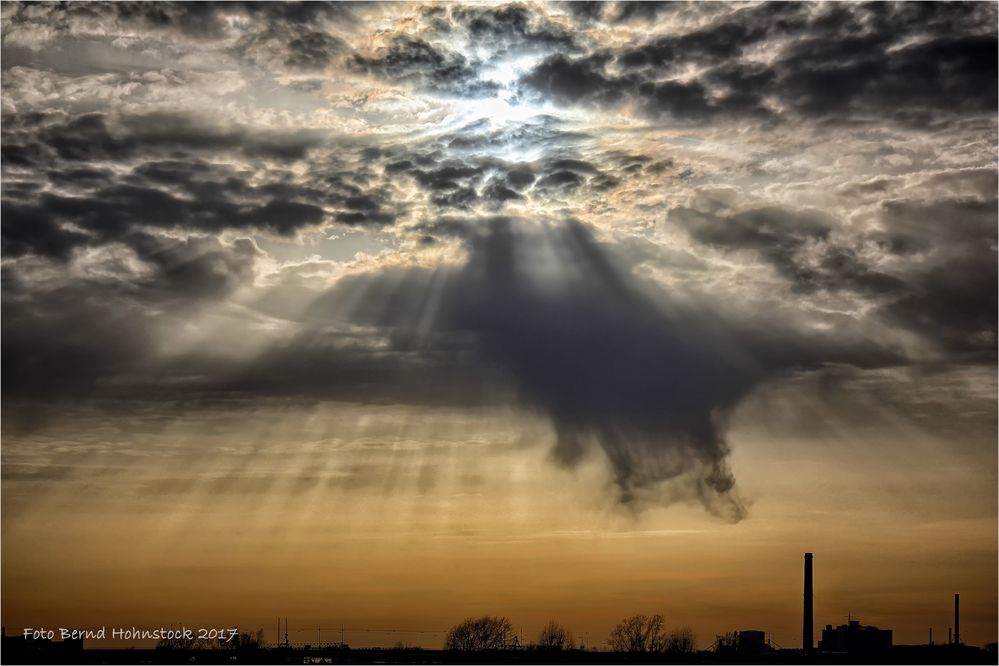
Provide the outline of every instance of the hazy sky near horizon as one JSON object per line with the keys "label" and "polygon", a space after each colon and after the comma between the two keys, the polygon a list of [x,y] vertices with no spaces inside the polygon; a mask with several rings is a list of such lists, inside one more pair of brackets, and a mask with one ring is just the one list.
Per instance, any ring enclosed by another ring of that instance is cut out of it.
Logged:
{"label": "hazy sky near horizon", "polygon": [[[952,592],[962,592],[962,637],[979,644],[996,639],[997,10],[994,3],[305,3],[4,3],[2,7],[3,613],[6,626],[195,623],[272,627],[279,614],[299,625],[441,629],[470,614],[505,613],[531,637],[549,617],[559,617],[594,645],[626,614],[663,611],[670,625],[691,625],[705,648],[722,631],[765,628],[787,647],[800,641],[801,553],[816,552],[816,627],[854,614],[910,643],[947,632]],[[354,632],[353,644],[438,644],[441,635]]]}

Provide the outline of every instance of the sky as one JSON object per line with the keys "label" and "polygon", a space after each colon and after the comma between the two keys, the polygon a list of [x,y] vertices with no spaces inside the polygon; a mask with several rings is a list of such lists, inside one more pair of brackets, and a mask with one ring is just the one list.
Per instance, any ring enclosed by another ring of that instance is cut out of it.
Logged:
{"label": "sky", "polygon": [[997,640],[997,5],[993,3],[97,3],[2,3],[2,14],[2,526],[2,610],[5,627],[194,625],[263,628],[272,640],[277,617],[290,616],[293,641],[308,642],[342,624],[352,645],[440,645],[444,630],[468,615],[506,614],[528,641],[553,617],[598,648],[618,619],[637,613],[663,613],[668,627],[691,626],[703,648],[725,631],[760,628],[786,648],[800,645],[802,552],[815,552],[815,627],[855,618],[894,631],[897,644],[946,635],[954,592],[962,594],[962,639],[975,645]]}

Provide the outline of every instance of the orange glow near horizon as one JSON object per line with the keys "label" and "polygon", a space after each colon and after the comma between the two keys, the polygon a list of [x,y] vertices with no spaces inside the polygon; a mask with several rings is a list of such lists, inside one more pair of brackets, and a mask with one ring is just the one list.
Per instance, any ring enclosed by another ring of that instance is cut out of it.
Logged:
{"label": "orange glow near horizon", "polygon": [[911,431],[903,441],[883,440],[893,422],[883,414],[861,429],[836,432],[837,415],[828,413],[826,434],[807,439],[771,412],[795,392],[777,387],[746,403],[732,426],[733,468],[750,508],[748,518],[732,525],[710,516],[697,503],[633,509],[615,505],[607,471],[597,451],[576,471],[559,469],[547,457],[552,435],[544,420],[506,409],[445,411],[427,419],[416,409],[328,404],[309,411],[277,410],[238,414],[191,414],[156,432],[138,423],[131,436],[123,419],[83,415],[80,427],[106,433],[86,454],[61,448],[58,429],[5,439],[3,614],[8,631],[17,626],[234,626],[263,629],[271,641],[277,616],[292,618],[293,642],[310,643],[321,629],[336,641],[341,623],[354,646],[440,645],[444,630],[467,615],[502,614],[531,639],[549,618],[557,618],[591,646],[601,647],[616,621],[630,614],[661,612],[670,626],[691,626],[704,649],[722,632],[763,629],[782,647],[800,643],[802,551],[815,552],[815,632],[852,614],[863,622],[895,630],[895,643],[919,643],[931,625],[937,637],[947,635],[953,591],[962,594],[962,638],[973,645],[993,641],[996,623],[996,521],[993,476],[969,483],[968,466],[995,464],[995,451],[982,433],[970,432],[965,452],[956,456],[928,434]]}

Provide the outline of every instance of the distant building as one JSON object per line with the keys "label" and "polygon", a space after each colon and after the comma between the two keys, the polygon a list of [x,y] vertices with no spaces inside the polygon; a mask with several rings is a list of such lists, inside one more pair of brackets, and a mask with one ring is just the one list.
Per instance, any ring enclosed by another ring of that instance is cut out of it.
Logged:
{"label": "distant building", "polygon": [[770,651],[770,647],[767,642],[765,632],[757,630],[738,631],[737,650],[740,654],[745,654],[760,655]]}
{"label": "distant building", "polygon": [[863,625],[857,620],[850,619],[847,623],[834,628],[830,625],[826,625],[818,645],[819,651],[829,653],[868,654],[889,651],[892,646],[892,630]]}

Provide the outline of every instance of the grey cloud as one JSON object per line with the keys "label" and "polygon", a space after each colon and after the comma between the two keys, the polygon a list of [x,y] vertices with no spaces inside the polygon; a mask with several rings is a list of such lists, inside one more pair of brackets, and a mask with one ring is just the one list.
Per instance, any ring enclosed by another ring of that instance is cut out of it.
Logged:
{"label": "grey cloud", "polygon": [[363,210],[349,210],[335,213],[333,218],[338,222],[350,226],[384,226],[393,224],[396,220],[395,215],[378,210],[367,211]]}
{"label": "grey cloud", "polygon": [[[616,106],[630,99],[637,100],[643,112],[653,118],[668,116],[678,119],[706,121],[718,116],[742,116],[749,114],[766,117],[770,112],[762,106],[762,96],[753,92],[753,84],[770,76],[765,74],[746,72],[744,80],[729,67],[702,81],[657,80],[639,72],[616,74],[606,68],[613,58],[607,53],[597,53],[573,59],[560,54],[546,59],[523,77],[521,83],[530,89],[563,104],[581,104],[591,106]],[[714,88],[709,88],[706,84],[714,80]]]}
{"label": "grey cloud", "polygon": [[[678,207],[669,212],[668,221],[686,230],[695,241],[727,251],[751,251],[771,264],[796,292],[809,293],[819,290],[854,293],[875,305],[873,317],[930,342],[946,357],[961,356],[970,360],[994,358],[997,324],[995,284],[997,279],[997,202],[994,179],[978,197],[883,201],[878,211],[878,228],[847,239],[836,233],[841,226],[829,216],[812,211],[797,211],[771,207],[735,211],[703,199],[692,207]],[[859,253],[865,243],[879,247],[882,257],[896,255],[889,272]],[[981,177],[977,171],[963,176],[974,184]]]}
{"label": "grey cloud", "polygon": [[611,58],[608,54],[594,54],[577,58],[572,58],[559,54],[548,57],[523,77],[522,82],[531,88],[561,103],[581,103],[614,104],[620,101],[627,90],[633,86],[633,82],[606,74],[604,68]]}
{"label": "grey cloud", "polygon": [[2,229],[2,253],[8,257],[15,257],[27,254],[38,254],[62,260],[68,259],[74,248],[88,243],[90,239],[88,235],[79,231],[63,229],[42,207],[14,203],[10,201],[3,201],[0,205],[0,229]]}
{"label": "grey cloud", "polygon": [[463,27],[476,43],[487,43],[499,48],[500,54],[508,49],[520,52],[531,47],[541,47],[554,50],[576,50],[578,46],[574,34],[563,27],[552,22],[526,5],[515,3],[492,7],[457,6],[450,9],[450,16],[453,21]]}
{"label": "grey cloud", "polygon": [[360,5],[349,2],[154,2],[126,2],[51,3],[13,2],[10,14],[5,16],[8,31],[40,24],[64,34],[99,34],[110,24],[120,29],[143,29],[155,33],[174,35],[200,41],[219,41],[229,36],[231,28],[226,20],[229,16],[250,19],[250,24],[244,27],[252,32],[257,28],[267,30],[276,26],[288,26],[292,28],[308,28],[327,23],[351,24],[355,22],[354,10]]}
{"label": "grey cloud", "polygon": [[[451,140],[445,150],[415,147],[405,152],[392,152],[384,155],[385,172],[394,176],[407,175],[429,194],[431,203],[437,207],[466,209],[482,203],[496,211],[509,202],[534,198],[541,200],[552,192],[570,193],[587,187],[598,192],[612,189],[629,175],[614,159],[607,162],[608,170],[601,169],[593,162],[582,158],[577,150],[562,146],[559,130],[542,122],[522,128],[524,143],[530,145],[529,137],[541,136],[550,142],[549,156],[531,163],[509,161],[499,157],[472,151],[469,147],[489,146],[496,137],[485,123],[462,129],[466,133],[455,151],[456,140]],[[611,175],[608,171],[620,172],[621,178]],[[442,154],[455,155],[449,159],[441,159]],[[522,138],[511,139],[519,144]]]}
{"label": "grey cloud", "polygon": [[436,194],[430,198],[432,203],[441,208],[450,208],[467,209],[478,200],[478,193],[474,188],[468,187],[459,187],[449,191]]}
{"label": "grey cloud", "polygon": [[996,106],[996,65],[992,61],[997,49],[996,35],[941,36],[926,42],[913,44],[889,51],[892,41],[880,34],[872,37],[805,42],[793,49],[778,66],[779,78],[777,90],[800,111],[815,116],[841,116],[846,112],[875,113],[909,123],[924,124],[931,121],[940,113],[978,113],[990,111]]}
{"label": "grey cloud", "polygon": [[[252,244],[171,244],[148,235],[128,236],[124,242],[156,270],[154,275],[137,282],[138,292],[120,283],[79,282],[41,297],[16,279],[5,281],[5,350],[16,362],[4,365],[6,393],[24,398],[55,384],[69,396],[83,390],[92,395],[148,395],[150,381],[159,383],[159,394],[260,397],[279,395],[389,402],[468,404],[511,397],[550,416],[558,437],[555,458],[565,465],[575,464],[592,444],[607,456],[623,501],[640,504],[670,496],[697,497],[715,513],[735,521],[745,514],[725,459],[724,419],[738,401],[758,383],[787,370],[838,362],[860,365],[894,362],[892,354],[851,342],[797,338],[792,330],[760,330],[707,311],[686,308],[656,289],[629,276],[629,269],[576,222],[542,226],[499,217],[486,221],[443,220],[427,232],[457,234],[469,245],[469,261],[461,268],[386,270],[344,279],[305,310],[301,332],[266,349],[247,367],[196,354],[155,362],[148,342],[162,321],[153,305],[169,298],[182,308],[203,299],[218,299],[244,280],[257,255]],[[126,331],[131,345],[118,349],[109,330]],[[76,347],[64,336],[67,327],[80,333]],[[435,309],[426,310],[430,293],[438,294]],[[544,268],[559,257],[555,274]]]}
{"label": "grey cloud", "polygon": [[341,57],[350,53],[350,48],[343,40],[322,30],[317,30],[299,23],[272,23],[260,32],[249,35],[242,40],[239,48],[250,57],[259,62],[266,64],[275,57],[280,65],[295,70],[313,71],[325,68]]}
{"label": "grey cloud", "polygon": [[510,188],[517,190],[521,190],[529,186],[535,182],[536,176],[530,169],[524,168],[514,168],[506,172],[505,179]]}
{"label": "grey cloud", "polygon": [[52,400],[62,397],[108,397],[141,389],[144,395],[166,376],[156,368],[153,339],[164,334],[191,310],[221,300],[246,281],[260,252],[253,243],[243,238],[227,246],[212,238],[190,238],[181,241],[135,232],[123,238],[117,247],[129,249],[149,269],[138,275],[119,267],[120,277],[58,280],[51,284],[35,284],[11,265],[4,265],[2,306],[4,322],[3,351],[7,360],[3,366],[3,393],[8,396]]}
{"label": "grey cloud", "polygon": [[[561,55],[549,57],[521,80],[525,87],[561,103],[614,106],[629,100],[637,101],[649,117],[708,120],[715,116],[769,119],[775,112],[765,100],[771,96],[799,117],[824,118],[837,122],[892,120],[906,125],[928,125],[957,114],[983,114],[995,109],[997,96],[995,8],[971,4],[939,5],[921,12],[888,5],[831,5],[814,8],[794,3],[766,3],[730,12],[718,11],[720,18],[688,33],[654,38],[643,44],[571,58]],[[747,50],[774,40],[779,55],[769,66],[743,59]],[[698,78],[678,80],[674,75],[690,64],[703,69]],[[631,11],[630,5],[621,5],[618,11]],[[660,11],[652,5],[646,11]]]}
{"label": "grey cloud", "polygon": [[[75,248],[113,241],[138,228],[174,229],[201,232],[220,232],[230,229],[258,230],[287,236],[330,220],[353,226],[386,226],[394,224],[402,209],[392,201],[391,188],[367,167],[351,161],[379,159],[376,155],[364,159],[362,145],[339,147],[333,160],[322,136],[309,130],[292,132],[255,131],[239,126],[224,129],[178,114],[109,115],[93,113],[67,119],[61,114],[15,114],[5,117],[4,152],[16,158],[4,161],[4,219],[2,225],[4,249],[11,257],[34,253],[66,260]],[[271,158],[279,164],[306,156],[312,150],[328,156],[300,177],[261,158]],[[445,166],[419,171],[427,179],[455,177]],[[227,156],[252,158],[251,166],[234,167]]]}
{"label": "grey cloud", "polygon": [[819,290],[836,291],[852,291],[875,297],[896,297],[904,293],[904,284],[898,277],[886,274],[870,266],[860,258],[854,248],[842,245],[831,237],[837,224],[832,218],[814,211],[794,211],[775,207],[755,208],[743,211],[708,211],[682,207],[671,210],[668,221],[683,228],[696,240],[707,245],[731,251],[750,250],[770,263],[779,275],[786,279],[794,290],[807,293]]}
{"label": "grey cloud", "polygon": [[134,283],[142,289],[156,294],[158,298],[167,298],[186,305],[205,299],[221,299],[252,279],[255,262],[263,254],[251,240],[239,239],[226,247],[216,240],[197,237],[190,237],[183,240],[170,240],[144,233],[133,233],[122,239],[123,244],[133,250],[138,258],[156,269],[152,276],[139,279]]}
{"label": "grey cloud", "polygon": [[704,244],[731,250],[753,250],[766,258],[776,270],[801,288],[813,287],[816,274],[802,263],[799,254],[809,242],[821,242],[828,239],[833,222],[821,214],[792,212],[778,208],[761,208],[738,212],[715,212],[703,210],[707,207],[703,204],[695,208],[678,207],[670,211],[668,221],[683,228],[695,239]]}
{"label": "grey cloud", "polygon": [[996,357],[997,325],[997,263],[997,232],[999,201],[995,196],[993,179],[991,196],[986,194],[980,198],[954,198],[929,201],[894,200],[883,203],[881,219],[884,231],[874,235],[876,240],[888,239],[886,248],[903,256],[918,253],[902,277],[906,285],[899,298],[883,307],[880,313],[894,324],[913,331],[933,341],[943,354],[975,361],[994,361]]}
{"label": "grey cloud", "polygon": [[454,161],[430,170],[415,170],[413,174],[416,180],[425,187],[431,190],[453,190],[459,188],[461,181],[476,180],[482,175],[482,168],[467,165],[459,161]]}
{"label": "grey cloud", "polygon": [[611,19],[612,22],[625,22],[634,20],[645,21],[655,20],[660,14],[669,10],[672,3],[668,2],[661,2],[654,0],[646,1],[622,1],[614,3],[613,12]]}
{"label": "grey cloud", "polygon": [[584,181],[582,177],[573,171],[565,170],[552,172],[538,180],[536,184],[536,188],[549,189],[567,189],[571,190],[580,187]]}
{"label": "grey cloud", "polygon": [[[360,6],[354,3],[298,2],[143,2],[7,3],[3,20],[3,64],[5,79],[13,67],[20,67],[19,75],[50,75],[54,78],[66,77],[65,83],[73,92],[64,99],[65,106],[89,110],[102,107],[105,90],[142,102],[145,95],[161,93],[166,86],[183,87],[177,79],[176,63],[187,53],[196,53],[214,63],[223,62],[241,78],[317,72],[348,58],[353,51],[338,33],[348,33],[356,23],[354,13]],[[74,79],[84,74],[100,78],[102,86],[79,86]],[[278,84],[289,90],[306,85],[298,80]],[[205,70],[182,72],[181,76],[203,74]],[[116,39],[127,33],[128,40]]]}
{"label": "grey cloud", "polygon": [[36,114],[4,116],[4,141],[6,150],[15,151],[15,164],[19,166],[46,166],[56,159],[79,161],[107,160],[119,161],[148,156],[155,152],[166,154],[174,151],[211,152],[230,151],[252,157],[261,157],[284,161],[301,159],[322,142],[322,135],[314,131],[304,130],[289,132],[262,131],[236,125],[223,128],[185,114],[158,113],[113,117],[100,113],[91,113],[69,118]]}
{"label": "grey cloud", "polygon": [[[629,278],[626,265],[594,240],[586,228],[574,222],[543,227],[501,217],[466,227],[461,233],[469,245],[469,262],[456,273],[361,276],[341,287],[367,294],[350,312],[351,319],[389,330],[403,349],[421,350],[433,356],[437,351],[471,344],[480,361],[511,382],[519,401],[550,416],[557,434],[556,459],[567,466],[577,463],[591,444],[597,445],[610,460],[622,500],[640,502],[674,483],[681,485],[683,497],[698,496],[709,509],[737,521],[744,512],[725,461],[728,452],[723,438],[725,416],[741,397],[762,381],[791,368],[816,367],[827,361],[866,364],[892,362],[892,354],[850,343],[797,339],[792,331],[752,329],[704,310],[694,311],[672,302],[669,296]],[[430,329],[422,307],[431,283],[440,285],[440,304]],[[550,273],[553,257],[558,257],[557,271]]]}
{"label": "grey cloud", "polygon": [[493,181],[484,189],[483,196],[498,202],[504,202],[513,200],[524,199],[523,195],[518,192],[495,181]]}
{"label": "grey cloud", "polygon": [[22,195],[4,185],[2,232],[4,253],[10,256],[37,254],[66,260],[74,247],[117,241],[139,228],[181,229],[215,233],[230,229],[257,229],[288,236],[301,228],[321,224],[325,215],[323,208],[315,204],[317,191],[289,186],[252,188],[242,177],[194,160],[189,162],[166,161],[141,164],[128,176],[111,183],[102,179],[89,179],[87,188],[77,179],[78,190],[71,195],[50,192]]}
{"label": "grey cloud", "polygon": [[994,363],[996,358],[997,326],[997,301],[995,286],[999,277],[996,267],[997,256],[995,249],[983,251],[957,261],[921,270],[908,278],[905,294],[879,311],[888,321],[930,339],[946,357],[967,362]]}
{"label": "grey cloud", "polygon": [[623,68],[636,68],[647,67],[672,69],[678,65],[691,62],[702,64],[713,64],[738,57],[748,48],[779,31],[788,30],[788,20],[794,18],[799,26],[804,22],[799,19],[803,12],[801,5],[794,3],[764,3],[761,7],[738,11],[704,28],[683,34],[659,37],[643,45],[623,50],[617,61]]}
{"label": "grey cloud", "polygon": [[461,54],[444,47],[436,46],[424,40],[404,35],[396,35],[391,40],[391,44],[375,57],[353,56],[353,64],[358,70],[381,77],[394,82],[406,83],[444,95],[476,97],[493,94],[497,89],[495,84],[480,79],[478,67]]}
{"label": "grey cloud", "polygon": [[556,5],[561,9],[566,10],[576,21],[584,24],[601,20],[608,3],[596,0],[579,0],[559,3]]}

